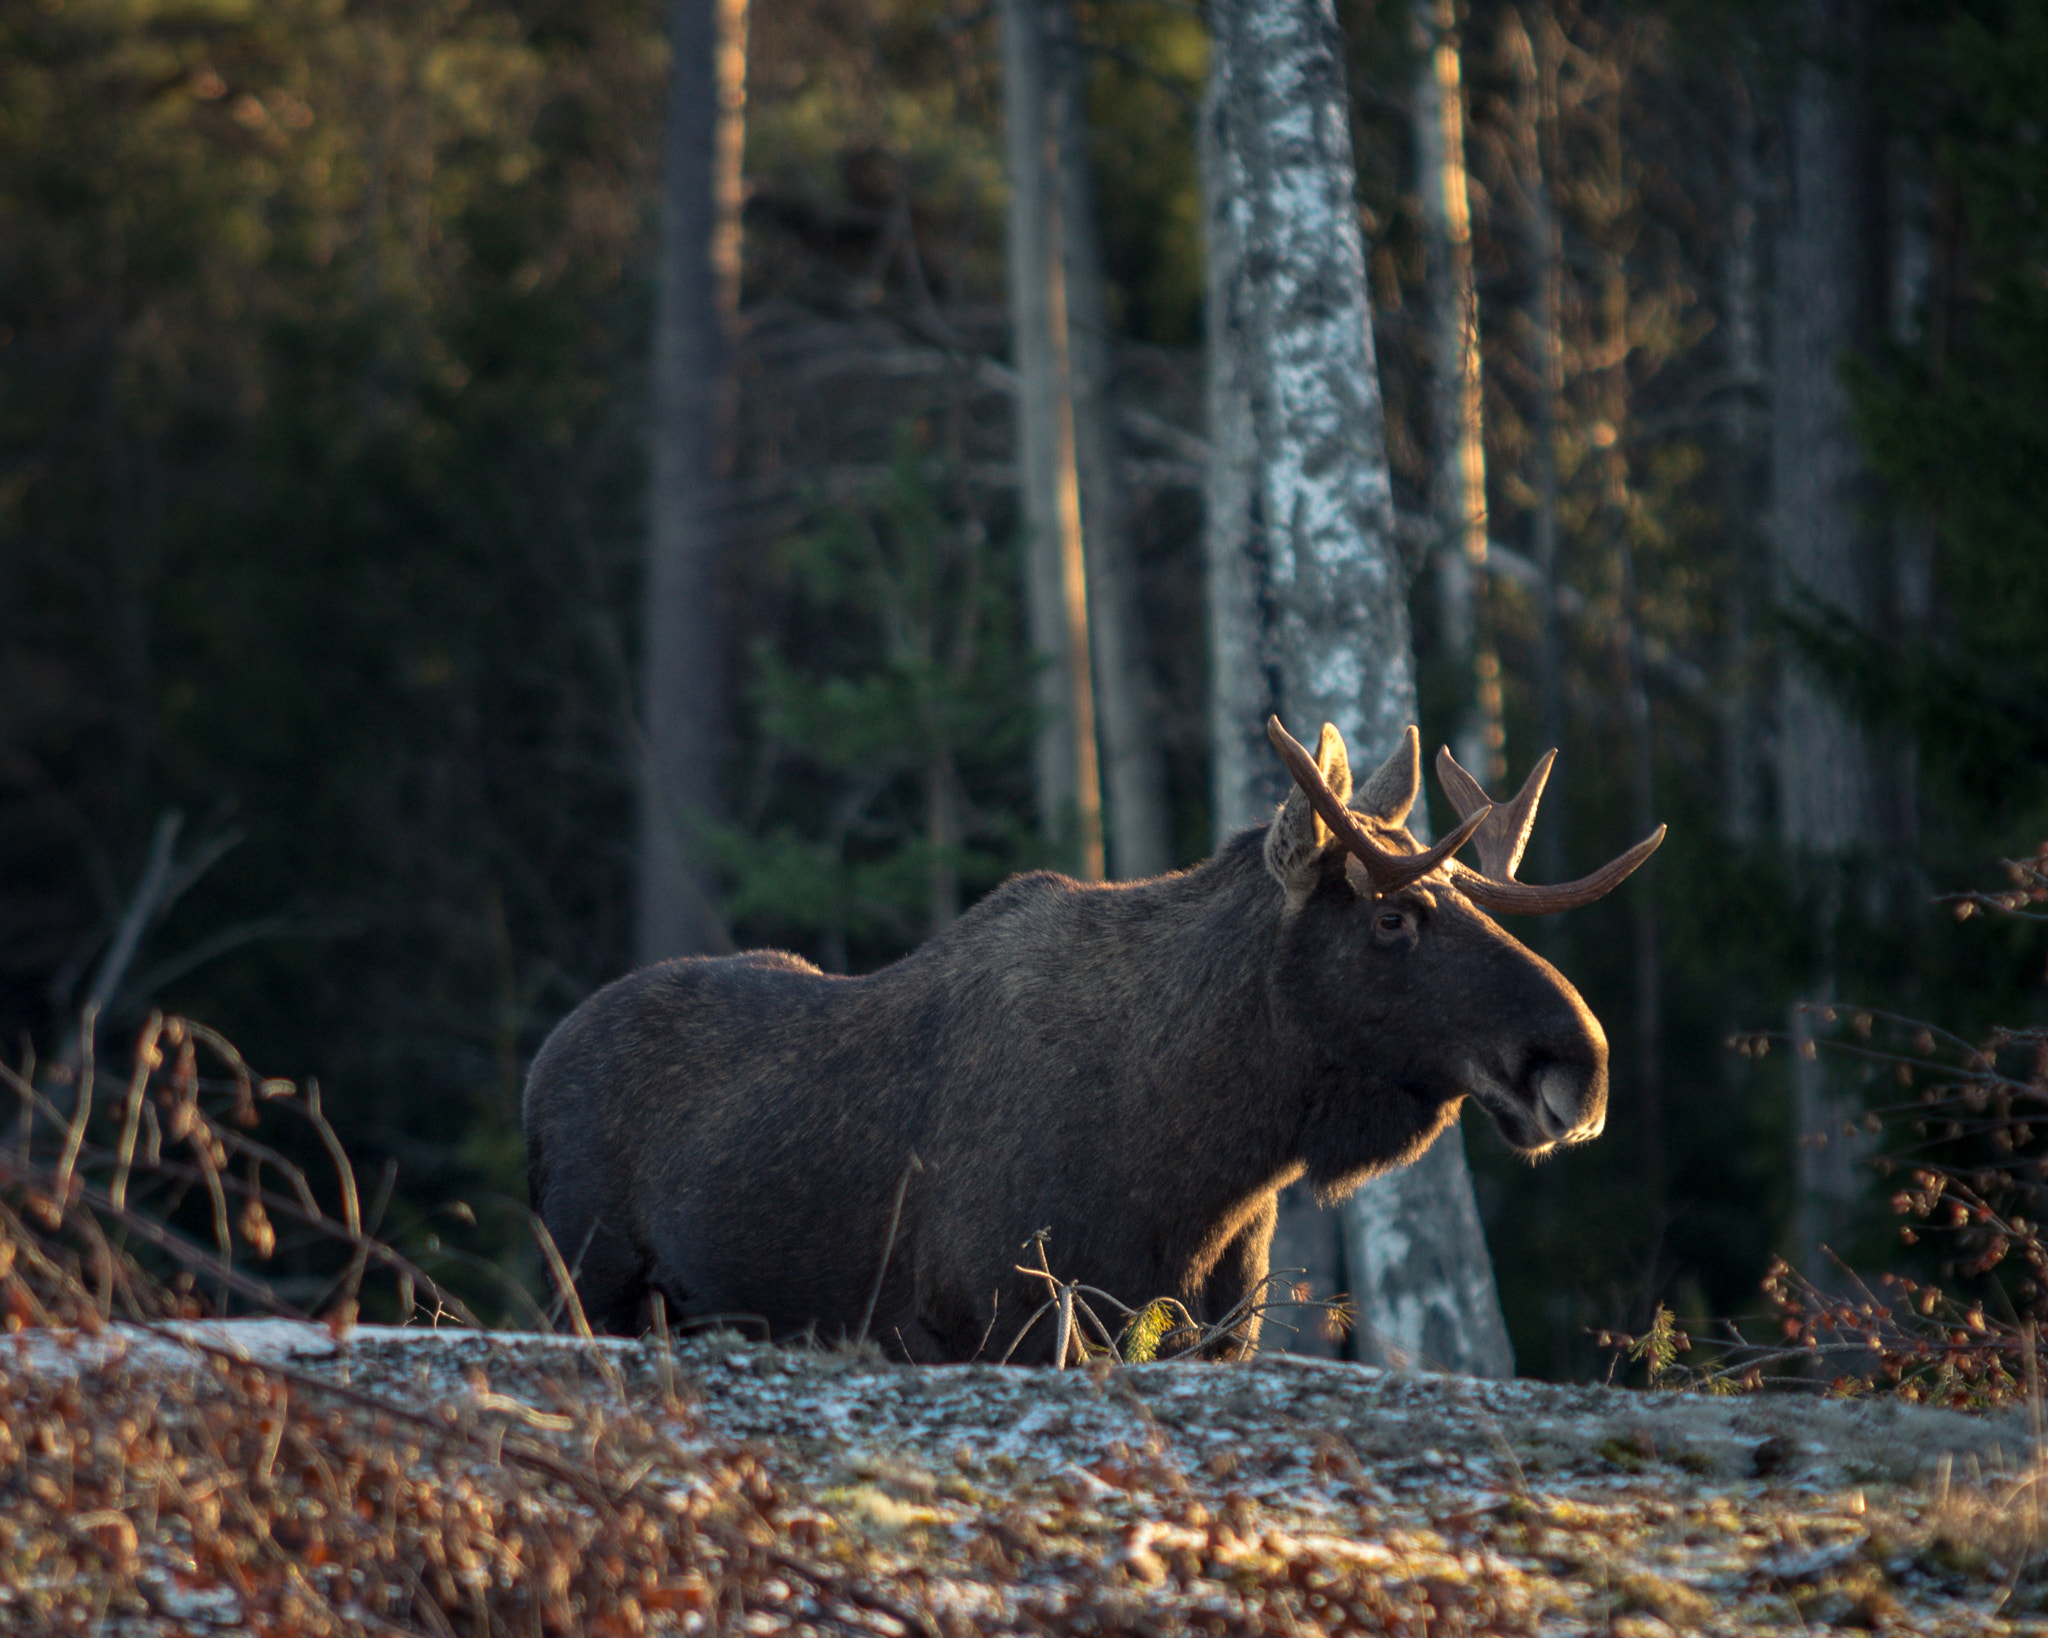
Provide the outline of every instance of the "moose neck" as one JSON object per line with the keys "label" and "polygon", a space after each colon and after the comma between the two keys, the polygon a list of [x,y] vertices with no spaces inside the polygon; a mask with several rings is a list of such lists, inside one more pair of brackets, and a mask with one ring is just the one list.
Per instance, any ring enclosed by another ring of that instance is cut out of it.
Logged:
{"label": "moose neck", "polygon": [[1334,954],[1301,930],[1264,862],[1262,830],[1240,832],[1197,870],[1123,891],[1161,896],[1150,921],[1158,935],[1144,966],[1170,975],[1158,998],[1158,1016],[1172,1021],[1172,1039],[1159,1042],[1158,1059],[1188,1099],[1187,1118],[1219,1134],[1207,1150],[1216,1165],[1211,1182],[1224,1191],[1264,1188],[1305,1175],[1321,1195],[1343,1195],[1374,1174],[1412,1161],[1457,1118],[1459,1102],[1410,1083],[1390,1067],[1392,1041],[1345,1039],[1310,999]]}
{"label": "moose neck", "polygon": [[1169,1141],[1147,1147],[1153,1164],[1171,1172],[1173,1189],[1224,1212],[1317,1166],[1318,1128],[1343,1114],[1342,1068],[1291,1022],[1281,969],[1287,931],[1284,895],[1264,864],[1262,829],[1232,836],[1208,861],[1182,874],[1072,894],[1073,941],[1068,947],[1077,980],[1097,989],[1091,1008],[1105,1033],[1113,1033],[1124,1071],[1103,1095],[1128,1102],[1123,1112],[1134,1130],[1162,1126]]}

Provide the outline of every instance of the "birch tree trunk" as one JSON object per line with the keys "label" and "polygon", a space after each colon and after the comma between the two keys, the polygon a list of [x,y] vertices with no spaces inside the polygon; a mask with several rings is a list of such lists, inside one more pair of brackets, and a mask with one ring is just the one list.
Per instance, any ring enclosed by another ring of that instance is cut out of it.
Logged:
{"label": "birch tree trunk", "polygon": [[[1416,710],[1404,574],[1396,542],[1338,31],[1329,0],[1214,0],[1211,69],[1202,130],[1204,208],[1209,238],[1209,396],[1212,455],[1205,540],[1211,610],[1218,833],[1269,818],[1283,779],[1260,730],[1270,708],[1304,732],[1334,721],[1364,767],[1389,754]],[[1458,1132],[1454,1127],[1419,1164],[1370,1184],[1332,1219],[1304,1200],[1285,1200],[1273,1266],[1307,1266],[1323,1292],[1347,1283],[1360,1311],[1360,1358],[1501,1376],[1513,1368]]]}
{"label": "birch tree trunk", "polygon": [[1058,203],[1063,247],[1074,446],[1087,570],[1089,612],[1110,876],[1131,879],[1163,873],[1171,863],[1164,759],[1154,724],[1152,671],[1130,538],[1130,512],[1118,462],[1103,272],[1096,228],[1086,112],[1088,62],[1069,0],[1045,0],[1049,50],[1047,62],[1057,146]]}
{"label": "birch tree trunk", "polygon": [[719,809],[718,777],[723,727],[722,653],[716,604],[722,541],[720,492],[729,461],[731,412],[725,365],[728,331],[737,309],[746,26],[746,0],[674,0],[670,13],[672,69],[664,137],[659,267],[653,368],[647,572],[643,610],[642,733],[635,948],[639,962],[731,949],[730,937],[714,905],[712,884],[694,845],[693,826]]}
{"label": "birch tree trunk", "polygon": [[[1792,77],[1785,122],[1786,209],[1778,234],[1772,368],[1772,528],[1777,601],[1795,610],[1818,605],[1874,629],[1881,615],[1885,541],[1865,519],[1871,483],[1852,432],[1842,371],[1846,359],[1875,342],[1883,323],[1883,200],[1877,132],[1841,65],[1855,62],[1861,14],[1839,0],[1808,0],[1801,13],[1801,54]],[[1825,954],[1804,1002],[1821,1006],[1833,999],[1837,975],[1833,931],[1844,907],[1850,871],[1884,843],[1885,795],[1880,753],[1869,734],[1794,656],[1786,656],[1777,691],[1777,781],[1780,838],[1815,889],[1813,906]],[[1825,1252],[1847,1219],[1858,1184],[1854,1143],[1844,1140],[1843,1123],[1857,1111],[1853,1094],[1803,1050],[1794,1053],[1797,1189],[1791,1256],[1804,1274],[1826,1280]],[[1808,1026],[1805,1013],[1795,1013],[1791,1029],[1803,1047]]]}
{"label": "birch tree trunk", "polygon": [[1505,776],[1500,665],[1482,618],[1488,547],[1488,527],[1482,409],[1482,368],[1464,146],[1462,77],[1454,0],[1414,0],[1413,16],[1421,57],[1414,112],[1428,256],[1426,285],[1436,343],[1431,398],[1437,461],[1434,499],[1441,537],[1437,552],[1440,622],[1445,649],[1469,671],[1473,687],[1455,730],[1454,756],[1489,783]]}
{"label": "birch tree trunk", "polygon": [[1076,452],[1057,112],[1051,105],[1047,60],[1047,21],[1044,0],[1001,0],[1001,18],[1009,200],[1007,270],[1016,368],[1019,464],[1025,529],[1027,632],[1033,648],[1043,659],[1038,695],[1044,717],[1035,748],[1035,781],[1041,824],[1048,835],[1061,836],[1073,824],[1082,879],[1101,880],[1105,871],[1085,557]]}

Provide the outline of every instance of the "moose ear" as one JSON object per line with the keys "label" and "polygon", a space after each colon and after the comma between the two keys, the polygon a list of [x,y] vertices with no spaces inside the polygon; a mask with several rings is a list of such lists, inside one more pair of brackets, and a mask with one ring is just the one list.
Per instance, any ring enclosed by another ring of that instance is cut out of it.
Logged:
{"label": "moose ear", "polygon": [[[1336,834],[1316,811],[1299,785],[1289,795],[1267,832],[1264,855],[1269,870],[1284,888],[1289,909],[1298,909],[1312,893],[1320,872],[1319,856]],[[1347,801],[1353,789],[1347,751],[1339,729],[1327,721],[1321,728],[1315,760],[1318,775],[1340,804]]]}
{"label": "moose ear", "polygon": [[1264,844],[1264,857],[1268,870],[1284,889],[1289,910],[1298,909],[1312,893],[1320,872],[1320,855],[1333,833],[1313,809],[1302,790],[1292,790],[1270,824]]}
{"label": "moose ear", "polygon": [[1421,785],[1421,763],[1419,734],[1415,726],[1409,725],[1397,750],[1366,780],[1352,806],[1389,824],[1404,824],[1418,796]]}
{"label": "moose ear", "polygon": [[1342,736],[1334,724],[1326,722],[1322,725],[1316,756],[1317,766],[1325,781],[1340,802],[1348,802],[1352,791],[1352,781],[1347,752]]}

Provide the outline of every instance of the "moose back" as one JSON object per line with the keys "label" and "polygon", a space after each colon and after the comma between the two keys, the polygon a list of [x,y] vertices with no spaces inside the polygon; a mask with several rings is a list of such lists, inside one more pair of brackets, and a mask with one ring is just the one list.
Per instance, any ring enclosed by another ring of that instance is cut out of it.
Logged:
{"label": "moose back", "polygon": [[[629,1334],[645,1327],[657,1291],[672,1322],[748,1316],[775,1335],[868,1336],[899,1357],[932,1362],[1003,1356],[1046,1295],[1046,1282],[1018,1271],[1039,1231],[1054,1272],[1135,1305],[1166,1296],[1213,1323],[1265,1280],[1278,1191],[1303,1176],[1327,1199],[1420,1155],[1472,1096],[1512,1147],[1532,1155],[1598,1135],[1608,1092],[1604,1033],[1569,982],[1485,913],[1568,909],[1610,890],[1656,848],[1663,828],[1589,878],[1553,888],[1513,880],[1551,759],[1542,760],[1512,804],[1496,808],[1445,751],[1437,767],[1462,823],[1426,851],[1404,829],[1421,783],[1416,730],[1354,796],[1342,738],[1327,724],[1313,758],[1273,720],[1268,730],[1297,784],[1268,827],[1242,831],[1199,867],[1143,882],[1098,886],[1043,872],[1011,880],[910,956],[865,977],[833,977],[782,951],[660,962],[601,988],[554,1029],[533,1064],[523,1101],[532,1193],[593,1326]],[[1040,1324],[1015,1357],[1049,1359],[1054,1333]],[[1255,1311],[1234,1332],[1238,1351],[1257,1344]],[[1479,870],[1452,857],[1473,842]]]}

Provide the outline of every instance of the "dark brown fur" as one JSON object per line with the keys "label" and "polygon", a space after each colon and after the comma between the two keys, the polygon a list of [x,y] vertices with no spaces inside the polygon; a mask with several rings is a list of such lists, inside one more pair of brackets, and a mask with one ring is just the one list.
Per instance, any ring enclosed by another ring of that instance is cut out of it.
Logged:
{"label": "dark brown fur", "polygon": [[[1089,887],[1049,873],[1013,879],[908,958],[864,978],[830,977],[785,952],[671,961],[631,974],[593,995],[552,1033],[534,1064],[524,1102],[534,1202],[570,1264],[593,1324],[636,1331],[658,1289],[673,1321],[719,1314],[757,1315],[774,1335],[854,1335],[887,1254],[871,1336],[914,1361],[1001,1355],[1046,1292],[1014,1269],[1041,1228],[1054,1272],[1136,1302],[1168,1294],[1213,1320],[1265,1275],[1277,1190],[1304,1175],[1327,1198],[1419,1155],[1474,1093],[1511,1143],[1532,1153],[1597,1132],[1607,1095],[1605,1037],[1570,985],[1437,876],[1381,898],[1296,796],[1267,830],[1242,832],[1199,868],[1138,884]],[[1372,827],[1391,846],[1412,851],[1398,799]],[[1049,1357],[1051,1328],[1042,1321],[1018,1357]],[[893,1243],[889,1215],[914,1152],[923,1169],[910,1175]]]}

